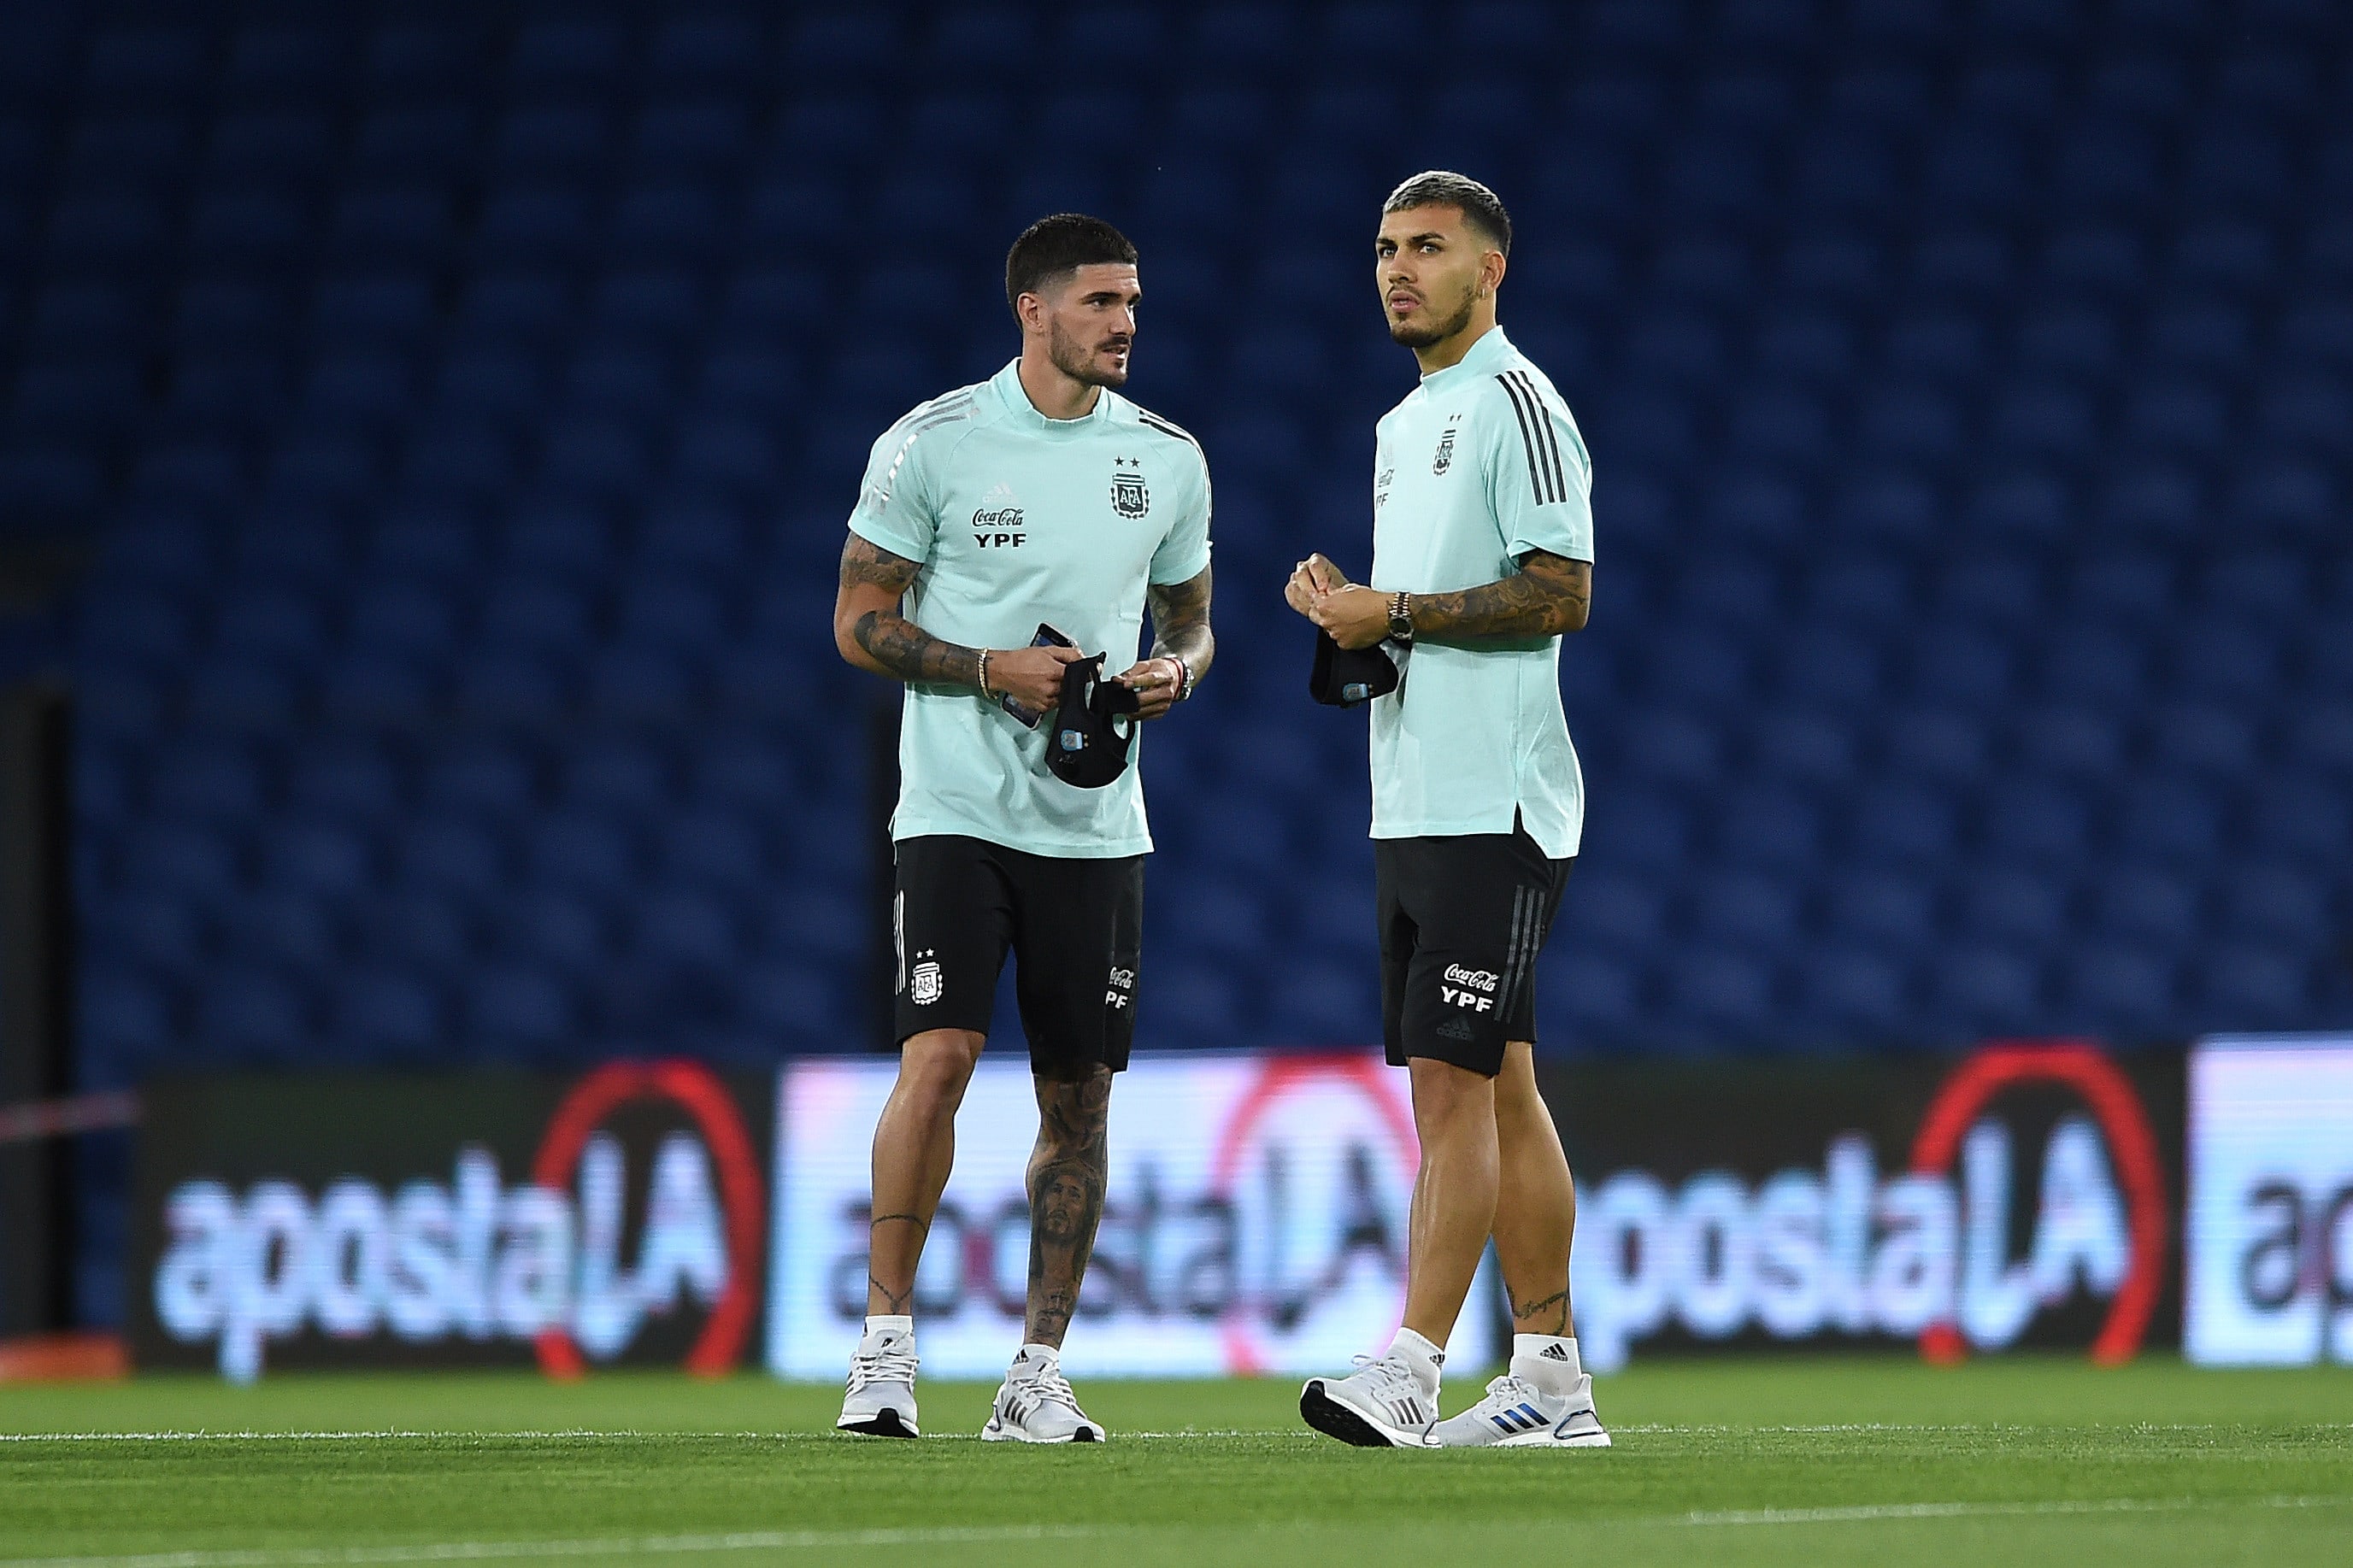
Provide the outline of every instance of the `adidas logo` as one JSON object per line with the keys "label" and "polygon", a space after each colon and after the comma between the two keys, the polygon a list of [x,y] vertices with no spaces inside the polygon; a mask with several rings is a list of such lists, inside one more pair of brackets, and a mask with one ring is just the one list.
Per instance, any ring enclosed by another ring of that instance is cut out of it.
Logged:
{"label": "adidas logo", "polygon": [[1555,1343],[1546,1346],[1540,1353],[1542,1358],[1563,1362],[1568,1361],[1569,1357],[1564,1346]]}
{"label": "adidas logo", "polygon": [[1441,1037],[1470,1042],[1474,1037],[1473,1032],[1468,1023],[1460,1016],[1450,1016],[1436,1028],[1436,1034]]}
{"label": "adidas logo", "polygon": [[1524,1402],[1515,1406],[1494,1414],[1490,1417],[1498,1428],[1508,1435],[1518,1435],[1549,1424],[1533,1405]]}

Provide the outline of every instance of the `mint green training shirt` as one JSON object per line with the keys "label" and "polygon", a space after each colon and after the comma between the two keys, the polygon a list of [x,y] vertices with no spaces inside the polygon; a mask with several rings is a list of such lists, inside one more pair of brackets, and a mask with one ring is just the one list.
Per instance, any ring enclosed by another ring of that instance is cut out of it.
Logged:
{"label": "mint green training shirt", "polygon": [[[1109,651],[1104,674],[1123,672],[1139,655],[1147,584],[1172,585],[1198,576],[1209,563],[1210,488],[1204,453],[1189,434],[1104,388],[1089,416],[1061,422],[1039,415],[1019,383],[1017,360],[991,379],[918,405],[874,443],[850,531],[922,567],[905,600],[905,616],[931,636],[968,647],[1004,649],[1028,647],[1040,621],[1055,626],[1088,655]],[[1030,731],[972,688],[909,684],[899,743],[902,789],[891,824],[893,839],[956,834],[1053,858],[1117,858],[1152,849],[1140,781],[1141,735],[1120,778],[1102,789],[1081,789],[1054,777],[1044,763],[1050,725]]]}
{"label": "mint green training shirt", "polygon": [[[1590,462],[1577,425],[1554,386],[1497,329],[1480,338],[1458,364],[1426,376],[1377,426],[1373,587],[1423,595],[1462,590],[1503,579],[1532,550],[1591,562]],[[1467,647],[1419,644],[1405,652],[1385,644],[1401,664],[1400,687],[1372,703],[1370,752],[1375,839],[1509,832],[1516,814],[1547,857],[1559,859],[1577,854],[1583,825],[1583,784],[1557,688],[1558,637]]]}

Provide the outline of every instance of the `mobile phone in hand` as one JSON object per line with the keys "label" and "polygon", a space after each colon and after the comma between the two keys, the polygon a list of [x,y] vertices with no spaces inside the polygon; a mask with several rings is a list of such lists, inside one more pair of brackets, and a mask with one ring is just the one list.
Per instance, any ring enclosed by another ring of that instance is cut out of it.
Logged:
{"label": "mobile phone in hand", "polygon": [[[1028,728],[1036,729],[1045,716],[1041,710],[1034,710],[1014,700],[1009,695],[1000,694],[997,700],[1006,711]],[[1074,647],[1076,643],[1048,624],[1040,622],[1029,647]]]}

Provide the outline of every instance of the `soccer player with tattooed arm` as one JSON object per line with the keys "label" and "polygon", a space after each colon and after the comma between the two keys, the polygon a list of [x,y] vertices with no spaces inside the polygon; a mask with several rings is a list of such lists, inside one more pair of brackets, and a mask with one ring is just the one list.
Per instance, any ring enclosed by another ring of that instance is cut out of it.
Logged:
{"label": "soccer player with tattooed arm", "polygon": [[[839,1428],[895,1438],[918,1436],[914,1299],[918,1262],[953,1164],[955,1113],[983,1050],[1002,965],[1012,952],[1040,1121],[1027,1179],[1032,1221],[1023,1342],[994,1401],[984,1438],[1043,1443],[1103,1441],[1104,1429],[1083,1413],[1059,1362],[1105,1203],[1108,1109],[1113,1076],[1127,1065],[1139,992],[1143,862],[1151,847],[1135,758],[1135,725],[1161,718],[1190,695],[1211,664],[1208,473],[1200,445],[1179,427],[1123,398],[1141,295],[1134,248],[1107,222],[1069,213],[1039,220],[1008,253],[1005,289],[1020,331],[1020,355],[990,379],[921,404],[875,442],[842,557],[833,632],[845,660],[905,684],[900,748],[902,787],[894,814],[897,1079],[874,1131],[868,1317],[849,1370]],[[1155,637],[1148,656],[1129,665],[1148,606]]]}
{"label": "soccer player with tattooed arm", "polygon": [[[1462,175],[1435,171],[1407,181],[1386,202],[1376,245],[1376,276],[1392,339],[1416,353],[1421,382],[1377,427],[1371,582],[1359,585],[1322,552],[1298,563],[1285,600],[1322,631],[1313,687],[1324,701],[1369,704],[1376,891],[1387,1057],[1408,1072],[1422,1159],[1412,1197],[1404,1321],[1388,1351],[1347,1377],[1309,1381],[1301,1413],[1315,1429],[1357,1446],[1606,1447],[1574,1336],[1568,1279],[1576,1197],[1564,1150],[1533,1075],[1535,970],[1583,832],[1583,788],[1558,690],[1559,638],[1586,626],[1591,584],[1590,459],[1559,393],[1496,324],[1512,226],[1494,193]],[[1491,1236],[1509,1297],[1515,1334],[1508,1369],[1469,1410],[1440,1421],[1438,1402],[1444,1347]]]}

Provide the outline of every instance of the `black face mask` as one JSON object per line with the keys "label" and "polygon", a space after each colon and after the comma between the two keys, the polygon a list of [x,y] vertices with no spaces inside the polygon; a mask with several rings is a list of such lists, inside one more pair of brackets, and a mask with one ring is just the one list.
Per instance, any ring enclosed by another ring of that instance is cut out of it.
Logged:
{"label": "black face mask", "polygon": [[1400,677],[1394,662],[1379,644],[1356,650],[1342,649],[1328,633],[1318,630],[1308,689],[1316,701],[1328,705],[1355,706],[1396,690]]}
{"label": "black face mask", "polygon": [[1057,778],[1079,788],[1101,788],[1115,781],[1125,769],[1140,706],[1139,694],[1123,683],[1101,678],[1106,655],[1097,655],[1065,666],[1059,705],[1048,733],[1048,766]]}

